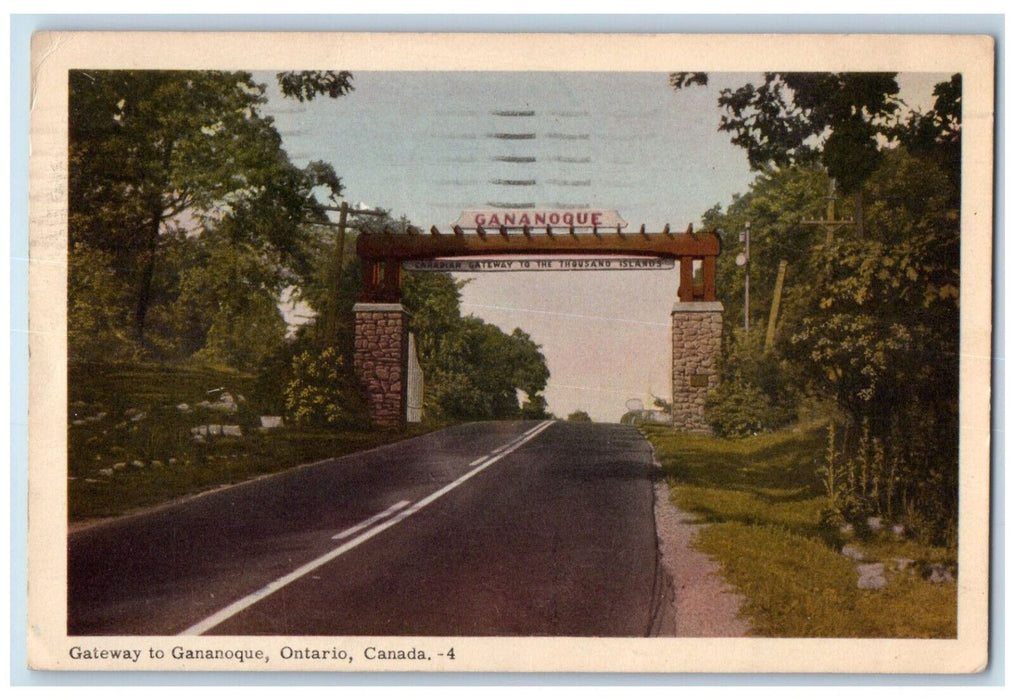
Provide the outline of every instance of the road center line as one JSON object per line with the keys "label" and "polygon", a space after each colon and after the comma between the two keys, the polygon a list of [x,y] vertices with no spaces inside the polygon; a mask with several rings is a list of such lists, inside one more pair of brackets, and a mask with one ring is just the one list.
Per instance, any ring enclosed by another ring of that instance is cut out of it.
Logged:
{"label": "road center line", "polygon": [[199,635],[211,629],[253,605],[259,601],[356,547],[412,515],[481,472],[491,465],[510,454],[551,426],[554,421],[548,420],[541,423],[524,435],[510,449],[488,458],[470,471],[404,510],[336,548],[224,608],[180,633],[180,636]]}
{"label": "road center line", "polygon": [[527,437],[543,427],[543,423],[541,423],[528,430],[520,436],[482,456],[472,461],[468,466],[475,466],[492,456],[504,451],[513,446],[516,442],[525,440]]}
{"label": "road center line", "polygon": [[333,536],[332,539],[337,540],[344,539],[369,526],[380,520],[382,520],[396,511],[401,509],[410,504],[410,501],[400,501],[384,511],[373,516]]}

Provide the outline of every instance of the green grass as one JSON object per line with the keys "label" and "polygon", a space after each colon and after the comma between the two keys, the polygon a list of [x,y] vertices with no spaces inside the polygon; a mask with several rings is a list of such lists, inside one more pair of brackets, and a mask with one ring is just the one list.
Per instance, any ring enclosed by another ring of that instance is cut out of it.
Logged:
{"label": "green grass", "polygon": [[[406,432],[302,430],[288,428],[260,431],[260,414],[252,397],[255,377],[203,367],[123,366],[93,364],[70,366],[68,377],[68,515],[71,522],[115,516],[325,458],[336,457],[426,432],[428,428],[413,426]],[[193,427],[210,424],[239,425],[243,436],[210,436],[203,442],[195,441],[191,431]],[[202,401],[219,397],[221,388],[237,399],[238,410],[230,414],[196,406]],[[181,403],[188,403],[187,411],[176,408]]]}
{"label": "green grass", "polygon": [[[845,536],[823,524],[822,513],[827,504],[819,474],[826,436],[823,425],[738,440],[732,440],[677,434],[659,427],[645,428],[667,476],[674,502],[709,525],[701,530],[694,546],[718,560],[725,579],[747,599],[742,612],[750,622],[752,635],[780,637],[897,638],[955,638],[957,627],[957,596],[955,584],[930,584],[919,575],[921,562],[953,563],[955,553],[885,536],[854,542],[873,561],[885,561],[888,585],[880,591],[858,590],[856,564],[839,553]],[[913,559],[917,564],[899,572],[896,559]]]}

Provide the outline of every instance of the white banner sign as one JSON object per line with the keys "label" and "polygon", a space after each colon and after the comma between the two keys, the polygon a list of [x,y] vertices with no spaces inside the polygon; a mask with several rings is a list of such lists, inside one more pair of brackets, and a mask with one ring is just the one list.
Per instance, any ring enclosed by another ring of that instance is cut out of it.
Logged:
{"label": "white banner sign", "polygon": [[498,210],[465,210],[453,225],[466,229],[474,229],[478,226],[495,229],[503,226],[509,228],[521,228],[527,226],[532,228],[561,227],[591,228],[596,227],[608,228],[627,227],[627,222],[622,220],[616,210],[589,209],[571,210],[558,209],[548,210]]}
{"label": "white banner sign", "polygon": [[547,271],[627,271],[668,270],[674,268],[674,259],[657,258],[610,256],[612,257],[572,257],[525,259],[445,259],[407,261],[403,263],[403,270],[419,272],[468,272]]}

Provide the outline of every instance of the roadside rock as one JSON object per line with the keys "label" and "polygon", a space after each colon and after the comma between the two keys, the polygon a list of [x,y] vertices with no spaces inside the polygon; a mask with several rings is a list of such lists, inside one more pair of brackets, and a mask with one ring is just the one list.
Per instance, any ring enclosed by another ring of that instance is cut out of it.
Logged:
{"label": "roadside rock", "polygon": [[276,429],[283,427],[282,416],[261,415],[260,418],[260,426],[262,430]]}
{"label": "roadside rock", "polygon": [[858,561],[863,561],[866,557],[865,553],[854,545],[845,545],[841,551],[842,556]]}
{"label": "roadside rock", "polygon": [[857,565],[857,570],[859,574],[859,578],[857,584],[857,588],[867,590],[879,590],[883,588],[887,585],[887,580],[884,574],[885,565],[882,561],[877,563],[863,564]]}
{"label": "roadside rock", "polygon": [[931,583],[937,584],[952,583],[955,581],[954,577],[951,573],[945,566],[938,564],[931,565],[931,572],[927,579]]}
{"label": "roadside rock", "polygon": [[237,412],[238,406],[234,397],[228,392],[223,392],[215,402],[205,400],[197,404],[197,407],[219,412],[233,413]]}

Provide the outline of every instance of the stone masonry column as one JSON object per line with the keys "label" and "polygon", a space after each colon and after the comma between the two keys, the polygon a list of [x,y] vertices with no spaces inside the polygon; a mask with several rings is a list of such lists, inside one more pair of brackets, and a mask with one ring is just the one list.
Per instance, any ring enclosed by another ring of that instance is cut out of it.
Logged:
{"label": "stone masonry column", "polygon": [[365,394],[371,421],[374,427],[404,428],[406,421],[409,332],[408,325],[410,315],[400,303],[358,303],[352,307],[355,315],[354,362],[355,370]]}
{"label": "stone masonry column", "polygon": [[716,301],[701,301],[681,302],[677,301],[672,310],[673,371],[672,378],[672,409],[674,430],[685,432],[711,434],[711,428],[705,420],[705,402],[709,391],[719,384],[718,366],[722,345],[722,321],[723,305]]}

